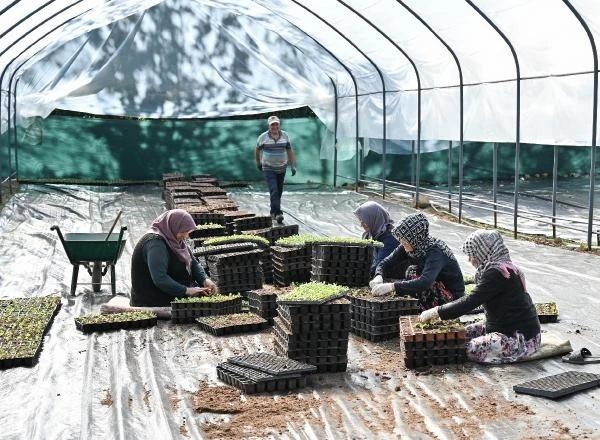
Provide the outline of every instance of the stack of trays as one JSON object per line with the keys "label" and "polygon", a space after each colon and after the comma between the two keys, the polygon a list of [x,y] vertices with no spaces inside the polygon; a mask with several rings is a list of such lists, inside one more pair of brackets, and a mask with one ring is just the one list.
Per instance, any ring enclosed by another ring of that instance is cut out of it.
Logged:
{"label": "stack of trays", "polygon": [[289,236],[298,235],[299,227],[296,223],[296,225],[283,225],[273,226],[261,229],[250,231],[246,231],[246,233],[259,236],[265,238],[270,241],[269,242],[272,246],[278,239]]}
{"label": "stack of trays", "polygon": [[268,321],[269,325],[273,325],[274,321],[273,319],[277,314],[277,293],[269,292],[261,289],[261,290],[248,291],[247,296],[249,304],[249,311],[258,315]]}
{"label": "stack of trays", "polygon": [[268,327],[268,322],[263,318],[253,313],[237,313],[228,315],[206,316],[200,317],[196,319],[201,329],[216,336],[258,331],[262,330]]}
{"label": "stack of trays", "polygon": [[400,328],[401,348],[404,355],[404,361],[407,368],[421,367],[431,365],[438,365],[464,363],[466,359],[466,331],[464,325],[457,321],[441,321],[437,323],[431,323],[423,324],[419,323],[418,316],[405,316],[400,318]]}
{"label": "stack of trays", "polygon": [[260,259],[263,253],[260,249],[217,255],[210,255],[206,257],[208,269],[211,279],[218,285],[220,293],[238,292],[258,289],[262,288],[263,284],[262,272],[260,266]]}
{"label": "stack of trays", "polygon": [[341,284],[348,286],[364,286],[368,284],[370,277],[370,270],[373,259],[373,246],[348,245],[342,244],[324,244],[314,243],[312,256],[311,281]]}
{"label": "stack of trays", "polygon": [[307,376],[317,370],[316,366],[294,361],[288,358],[264,353],[257,353],[232,357],[216,366],[218,378],[228,384],[240,389],[247,394],[277,391],[283,392],[305,387],[307,382]]}
{"label": "stack of trays", "polygon": [[311,263],[311,255],[310,248],[306,247],[290,247],[272,246],[271,251],[273,270],[273,276],[274,284],[281,286],[287,286],[294,282],[304,282],[309,281],[310,277]]}
{"label": "stack of trays", "polygon": [[171,320],[175,323],[191,323],[195,322],[197,318],[204,316],[221,315],[240,313],[242,306],[242,297],[238,295],[227,296],[223,295],[216,295],[209,297],[201,297],[185,298],[171,302]]}
{"label": "stack of trays", "polygon": [[377,342],[394,338],[399,337],[399,316],[412,315],[419,314],[421,310],[418,305],[418,300],[414,298],[391,296],[393,297],[374,297],[370,295],[370,290],[366,288],[354,290],[348,297],[352,304],[352,311],[351,332],[356,335],[371,341]]}
{"label": "stack of trays", "polygon": [[277,311],[279,316],[274,319],[274,341],[276,354],[314,365],[319,372],[338,372],[345,371],[347,366],[347,353],[350,325],[350,302],[343,298],[337,298],[322,304],[315,304],[305,303],[301,305],[292,305],[279,303]]}
{"label": "stack of trays", "polygon": [[207,212],[207,208],[201,206],[200,209],[194,208],[187,210],[193,218],[196,224],[196,225],[213,223],[214,224],[219,224],[225,226],[226,222],[224,213],[216,212]]}
{"label": "stack of trays", "polygon": [[220,255],[237,252],[259,249],[257,243],[247,242],[242,243],[235,243],[202,247],[196,247],[193,251],[194,256],[198,258],[201,264],[207,269],[206,257],[210,255]]}
{"label": "stack of trays", "polygon": [[241,211],[237,210],[235,211],[230,211],[224,212],[225,224],[227,232],[227,235],[234,235],[235,231],[235,220],[241,218],[252,217],[256,214],[245,211]]}
{"label": "stack of trays", "polygon": [[272,220],[271,216],[255,216],[257,215],[249,217],[242,217],[234,219],[234,234],[242,234],[246,231],[250,231],[272,227]]}
{"label": "stack of trays", "polygon": [[270,247],[262,245],[259,247],[262,249],[263,253],[260,258],[260,265],[262,273],[263,279],[263,283],[268,284],[273,284],[273,265],[271,255]]}
{"label": "stack of trays", "polygon": [[210,224],[198,225],[196,229],[189,234],[190,239],[205,239],[210,237],[225,236],[226,234],[226,229],[224,225],[216,224]]}

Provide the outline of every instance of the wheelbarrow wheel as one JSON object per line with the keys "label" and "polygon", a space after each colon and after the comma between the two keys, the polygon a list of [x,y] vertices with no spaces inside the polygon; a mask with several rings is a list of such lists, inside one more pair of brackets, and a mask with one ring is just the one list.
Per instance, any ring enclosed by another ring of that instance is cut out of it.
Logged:
{"label": "wheelbarrow wheel", "polygon": [[95,261],[94,263],[93,261],[92,272],[92,288],[95,293],[100,291],[101,289],[102,271],[102,262],[100,261]]}

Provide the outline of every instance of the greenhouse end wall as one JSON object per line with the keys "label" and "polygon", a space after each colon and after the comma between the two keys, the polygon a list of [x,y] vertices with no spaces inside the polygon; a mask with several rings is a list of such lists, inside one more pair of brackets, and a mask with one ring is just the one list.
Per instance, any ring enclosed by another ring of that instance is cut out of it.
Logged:
{"label": "greenhouse end wall", "polygon": [[[262,181],[262,174],[255,168],[254,153],[257,136],[267,129],[264,119],[172,120],[108,118],[85,116],[51,116],[45,119],[38,119],[18,131],[18,175],[20,180],[53,180],[132,181],[159,180],[164,173],[180,172],[186,175],[201,173],[212,174],[225,181]],[[282,118],[282,128],[290,134],[298,165],[298,176],[289,179],[290,183],[314,183],[333,184],[334,161],[319,159],[324,130],[323,124],[315,117]],[[491,180],[493,143],[466,143],[464,149],[464,181]],[[545,146],[521,144],[520,175],[551,174],[553,165],[553,148]],[[448,182],[448,150],[421,154],[420,181],[437,184]],[[559,147],[559,175],[582,174],[589,172],[590,149],[586,147]],[[386,175],[389,180],[411,182],[411,155],[388,155],[386,159]],[[514,174],[514,144],[498,144],[498,179],[510,179]],[[364,160],[364,175],[381,179],[381,155],[370,152]],[[338,184],[354,180],[356,160],[338,161]],[[452,150],[452,175],[455,183],[458,179],[459,149],[455,144]],[[3,175],[7,173],[8,157],[5,133],[0,154]]]}

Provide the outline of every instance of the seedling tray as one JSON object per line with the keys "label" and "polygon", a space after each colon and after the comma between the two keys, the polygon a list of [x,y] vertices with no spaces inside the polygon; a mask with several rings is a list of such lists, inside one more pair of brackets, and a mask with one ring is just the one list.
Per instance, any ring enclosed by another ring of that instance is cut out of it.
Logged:
{"label": "seedling tray", "polygon": [[[95,315],[82,316],[74,319],[75,320],[76,328],[84,333],[111,331],[123,329],[138,329],[151,327],[157,325],[157,316],[150,312],[126,312],[103,315],[99,315],[105,320],[102,322],[85,322],[87,318]],[[150,316],[146,318],[136,319],[131,319],[131,313],[139,314],[143,313]]]}
{"label": "seedling tray", "polygon": [[334,347],[347,346],[347,342],[349,338],[349,330],[327,331],[316,331],[304,333],[293,333],[280,317],[275,317],[273,330],[277,338],[288,346],[296,348],[302,348]]}
{"label": "seedling tray", "polygon": [[537,312],[540,323],[554,323],[558,321],[558,310],[557,306],[555,302],[550,302],[546,303],[534,303]]}
{"label": "seedling tray", "polygon": [[300,300],[286,299],[285,295],[278,297],[277,302],[279,305],[286,306],[291,306],[295,307],[309,305],[324,305],[324,304],[334,300],[343,298],[347,295],[347,291],[339,293],[330,295],[322,299],[318,300],[306,300],[298,299]]}
{"label": "seedling tray", "polygon": [[254,370],[225,362],[217,365],[217,374],[219,379],[228,384],[242,390],[244,393],[249,394],[278,391],[281,392],[306,387],[306,376],[298,375],[297,377],[283,378],[275,376],[261,376],[265,380],[257,381],[254,378],[259,377]]}
{"label": "seedling tray", "polygon": [[554,399],[558,398],[600,385],[600,375],[590,373],[575,371],[567,371],[565,372],[529,381],[513,386],[515,392]]}
{"label": "seedling tray", "polygon": [[316,372],[316,366],[298,362],[287,357],[278,356],[266,353],[255,353],[246,355],[232,357],[228,359],[228,362],[234,364],[258,370],[278,377],[293,374],[310,374]]}
{"label": "seedling tray", "polygon": [[354,335],[373,342],[379,342],[395,338],[399,336],[399,332],[395,331],[390,333],[372,333],[362,330],[356,328],[352,328],[350,332]]}
{"label": "seedling tray", "polygon": [[216,336],[259,331],[268,327],[268,321],[257,315],[249,313],[238,313],[238,314],[214,316],[209,316],[201,317],[196,319],[201,329]]}
{"label": "seedling tray", "polygon": [[466,359],[466,331],[463,324],[457,322],[443,321],[439,324],[430,324],[431,328],[423,328],[418,320],[418,316],[404,316],[399,318],[400,330],[401,348],[405,356],[405,367],[412,368],[427,365],[439,365],[449,363],[464,363]]}

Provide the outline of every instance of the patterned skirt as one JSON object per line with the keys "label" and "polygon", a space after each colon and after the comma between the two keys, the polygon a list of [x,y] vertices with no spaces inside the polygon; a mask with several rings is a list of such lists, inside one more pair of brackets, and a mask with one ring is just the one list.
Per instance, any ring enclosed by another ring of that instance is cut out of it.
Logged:
{"label": "patterned skirt", "polygon": [[[421,310],[425,310],[448,303],[456,299],[455,294],[445,287],[444,283],[440,281],[435,281],[433,285],[428,289],[421,292],[415,297],[418,299],[418,304]],[[406,271],[406,279],[415,279],[419,277],[417,265],[410,265]]]}
{"label": "patterned skirt", "polygon": [[466,336],[468,340],[466,347],[467,353],[467,358],[472,361],[481,363],[498,364],[512,363],[524,360],[533,354],[540,347],[541,341],[541,335],[539,334],[530,339],[525,339],[525,336],[519,332],[515,332],[513,336],[508,336],[502,333],[496,332],[486,333],[485,321],[481,321],[466,326]]}

